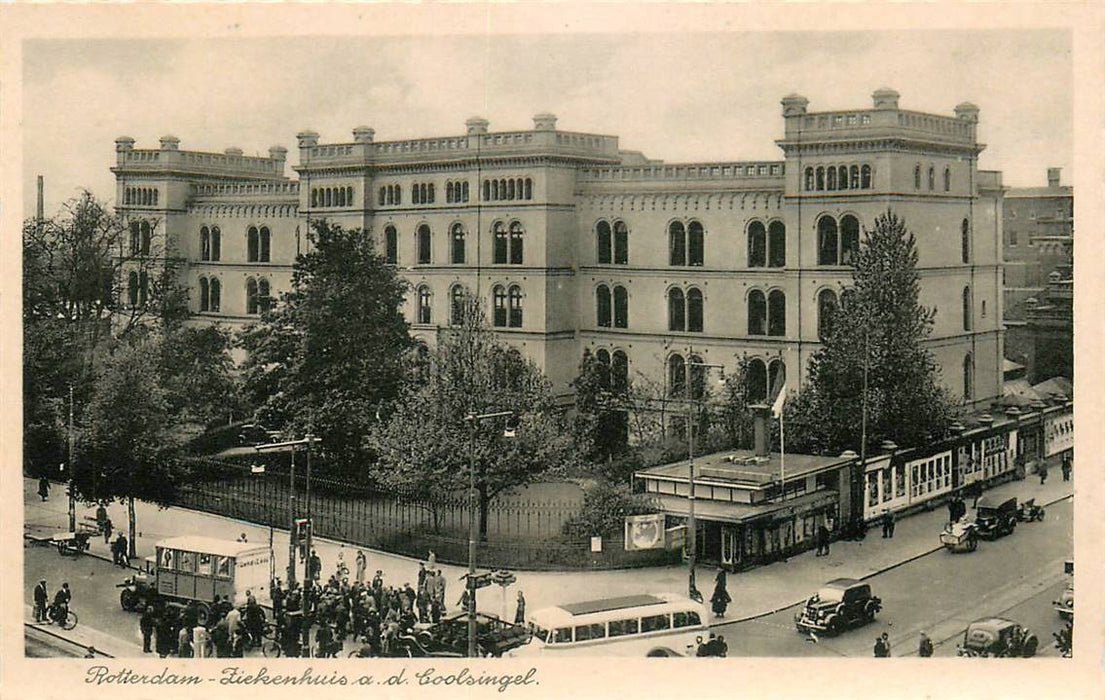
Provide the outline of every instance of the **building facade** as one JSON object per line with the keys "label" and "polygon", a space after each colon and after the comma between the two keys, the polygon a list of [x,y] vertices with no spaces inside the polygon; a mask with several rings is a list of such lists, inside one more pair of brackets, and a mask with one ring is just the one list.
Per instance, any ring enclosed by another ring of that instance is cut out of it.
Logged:
{"label": "building facade", "polygon": [[611,364],[616,380],[643,374],[674,390],[686,382],[689,362],[735,367],[740,357],[749,356],[755,384],[762,395],[782,374],[799,384],[822,331],[851,276],[850,260],[866,227],[891,208],[917,237],[922,304],[938,309],[929,347],[941,368],[944,385],[971,404],[1001,395],[1003,347],[1001,265],[1003,190],[999,173],[978,170],[978,107],[964,102],[949,116],[900,109],[898,92],[882,89],[868,109],[810,112],[807,100],[794,94],[783,99],[782,160],[667,164],[621,148],[617,136],[561,131],[553,114],[538,114],[530,130],[492,132],[486,119],[469,118],[464,135],[378,143],[372,128],[356,128],[351,142],[324,144],[314,131],[299,132],[296,179],[285,175],[286,150],[274,146],[267,157],[246,157],[236,148],[222,154],[181,151],[175,137],[164,137],[158,149],[136,149],[130,137],[116,140],[117,202],[139,232],[148,231],[155,248],[168,252],[189,285],[196,322],[248,323],[289,285],[294,256],[306,249],[308,228],[318,218],[365,230],[411,285],[404,310],[416,336],[431,344],[452,319],[455,302],[465,291],[483,299],[496,332],[534,361],[566,396],[585,348]]}

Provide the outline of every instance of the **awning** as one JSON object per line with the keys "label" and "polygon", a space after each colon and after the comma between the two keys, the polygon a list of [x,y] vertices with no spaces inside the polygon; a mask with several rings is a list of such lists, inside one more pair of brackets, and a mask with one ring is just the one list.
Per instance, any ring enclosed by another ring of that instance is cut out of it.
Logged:
{"label": "awning", "polygon": [[[695,515],[697,519],[734,523],[744,523],[777,517],[785,518],[837,502],[839,494],[834,490],[824,490],[779,502],[773,502],[755,505],[708,500],[699,498],[695,500]],[[658,501],[663,511],[667,514],[680,517],[688,517],[688,502],[686,498],[669,494],[648,494]]]}

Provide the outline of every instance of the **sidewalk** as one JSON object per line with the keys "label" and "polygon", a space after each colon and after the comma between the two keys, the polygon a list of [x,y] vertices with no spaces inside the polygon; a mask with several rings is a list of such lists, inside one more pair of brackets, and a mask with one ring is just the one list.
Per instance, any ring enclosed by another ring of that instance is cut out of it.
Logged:
{"label": "sidewalk", "polygon": [[[900,565],[940,548],[938,537],[948,513],[942,504],[930,512],[923,512],[898,520],[893,539],[881,539],[879,528],[872,528],[863,542],[834,542],[829,556],[816,557],[812,551],[728,577],[728,590],[733,599],[726,622],[763,616],[801,602],[826,581],[841,577],[865,578]],[[651,568],[604,571],[517,572],[517,582],[507,589],[492,587],[481,591],[478,600],[479,610],[513,619],[517,591],[524,591],[528,610],[568,602],[648,592],[685,592],[688,572],[683,565]],[[268,543],[272,539],[276,575],[284,581],[287,566],[288,540],[286,532],[210,514],[179,508],[160,509],[148,503],[136,503],[137,549],[138,559],[131,564],[139,566],[143,557],[152,555],[157,540],[183,534],[202,535],[234,541],[243,532],[250,543]],[[47,503],[39,500],[36,480],[24,479],[25,533],[37,536],[67,529],[67,504],[63,487],[56,484]],[[1063,482],[1057,467],[1043,487],[1034,475],[995,487],[986,493],[1035,500],[1042,506],[1072,495],[1074,482]],[[405,557],[364,549],[368,557],[367,580],[382,569],[386,585],[416,584],[419,561]],[[354,573],[357,547],[318,538],[313,542],[323,564],[323,579],[333,573],[340,555]],[[457,602],[463,590],[464,567],[438,563],[447,580],[446,599],[450,614],[460,612]],[[714,568],[698,567],[697,582],[707,600],[713,591]],[[127,523],[125,505],[113,504],[107,509],[117,531]],[[90,553],[110,559],[110,550],[101,537],[92,539]],[[77,517],[94,515],[94,509],[78,504]]]}

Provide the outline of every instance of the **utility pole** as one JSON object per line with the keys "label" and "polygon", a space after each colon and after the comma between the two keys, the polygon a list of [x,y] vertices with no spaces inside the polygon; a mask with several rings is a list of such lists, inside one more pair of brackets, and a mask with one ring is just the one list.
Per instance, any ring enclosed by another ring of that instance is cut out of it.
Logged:
{"label": "utility pole", "polygon": [[[692,348],[688,348],[688,356],[687,367],[690,381],[686,382],[690,395],[687,400],[689,440],[688,499],[688,519],[686,540],[688,553],[689,576],[688,583],[688,594],[692,599],[701,600],[701,596],[696,586],[697,544],[697,528],[695,507],[696,501],[695,464],[694,460],[695,448],[696,415],[701,406],[702,397],[699,393],[699,388],[704,394],[707,369],[718,369],[724,371],[724,365],[690,361],[695,356]],[[697,385],[701,377],[701,388]],[[699,368],[698,373],[691,368]]]}
{"label": "utility pole", "polygon": [[295,453],[298,446],[307,445],[308,453],[307,471],[308,481],[307,492],[308,496],[307,561],[305,567],[306,574],[304,577],[305,591],[309,580],[310,532],[311,532],[309,502],[310,468],[310,449],[312,444],[321,441],[309,433],[303,439],[274,443],[259,444],[254,446],[255,451],[259,453],[272,452],[291,452],[289,516],[289,558],[287,570],[288,586],[291,587],[295,580],[295,566],[298,511],[295,477]]}
{"label": "utility pole", "polygon": [[76,532],[75,503],[74,466],[74,395],[73,386],[69,384],[68,451],[68,516],[69,532]]}

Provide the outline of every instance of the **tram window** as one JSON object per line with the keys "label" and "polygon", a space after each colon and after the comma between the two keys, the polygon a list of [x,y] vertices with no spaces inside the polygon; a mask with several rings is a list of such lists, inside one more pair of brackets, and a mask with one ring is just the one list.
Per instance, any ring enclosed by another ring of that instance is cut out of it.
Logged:
{"label": "tram window", "polygon": [[198,562],[197,571],[199,574],[210,575],[212,571],[212,555],[201,553],[198,556]]}
{"label": "tram window", "polygon": [[216,575],[225,578],[230,578],[230,566],[231,558],[224,556],[218,556],[217,559]]}
{"label": "tram window", "polygon": [[698,613],[691,611],[687,611],[685,612],[675,612],[673,615],[673,627],[677,628],[700,625],[701,623]]}
{"label": "tram window", "polygon": [[638,633],[639,626],[637,618],[635,618],[622,620],[612,621],[608,623],[608,633],[609,637],[624,636]]}
{"label": "tram window", "polygon": [[641,628],[642,632],[649,632],[670,629],[671,625],[670,616],[666,614],[661,615],[647,616],[641,618]]}
{"label": "tram window", "polygon": [[553,637],[549,643],[569,643],[573,641],[572,636],[572,627],[556,628],[553,635]]}
{"label": "tram window", "polygon": [[575,626],[575,640],[578,642],[605,638],[606,634],[605,623],[593,623],[591,624]]}

